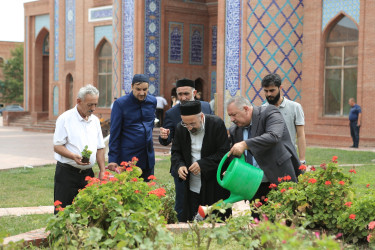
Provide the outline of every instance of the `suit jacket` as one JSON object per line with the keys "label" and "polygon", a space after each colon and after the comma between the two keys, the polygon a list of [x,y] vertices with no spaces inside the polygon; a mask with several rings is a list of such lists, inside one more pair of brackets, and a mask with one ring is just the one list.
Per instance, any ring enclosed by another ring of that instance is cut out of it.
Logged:
{"label": "suit jacket", "polygon": [[[181,121],[180,104],[177,104],[166,112],[163,124],[163,128],[169,129],[170,131],[169,137],[166,139],[162,139],[159,135],[159,140],[160,144],[165,146],[169,145],[172,141],[174,137],[176,127]],[[202,101],[201,102],[201,108],[203,113],[206,114],[212,114],[212,111],[210,106],[208,102]]]}
{"label": "suit jacket", "polygon": [[[201,153],[201,159],[197,161],[201,169],[201,189],[200,193],[202,205],[211,205],[221,199],[225,199],[229,197],[229,192],[221,187],[218,183],[216,177],[217,170],[221,159],[230,149],[227,131],[224,123],[219,117],[212,115],[205,115],[205,133],[202,144]],[[190,134],[187,129],[180,124],[178,124],[172,146],[171,166],[177,174],[179,168],[183,166],[190,167],[192,163],[191,148],[191,139]],[[190,220],[196,214],[189,214],[189,209],[185,209],[190,205],[187,203],[189,192],[189,179],[190,175],[189,173],[185,182],[185,188],[183,221]],[[226,170],[223,168],[222,172]]]}
{"label": "suit jacket", "polygon": [[[271,183],[278,183],[278,177],[283,177],[287,175],[291,176],[292,180],[293,181],[297,182],[297,176],[302,172],[299,170],[300,162],[294,146],[292,142],[284,120],[279,110],[273,105],[258,107],[254,105],[251,123],[251,138],[246,140],[245,141],[250,151],[256,160],[259,166],[264,172],[266,176]],[[229,130],[232,145],[243,140],[243,128],[233,125]]]}
{"label": "suit jacket", "polygon": [[111,113],[111,121],[109,147],[108,162],[115,162],[119,164],[123,161],[130,161],[134,156],[138,158],[137,166],[143,169],[153,168],[155,164],[155,159],[152,136],[152,133],[154,125],[156,105],[157,102],[155,97],[151,95],[147,95],[145,100],[140,102],[139,100],[135,98],[132,92],[131,93],[116,100],[114,103]]}

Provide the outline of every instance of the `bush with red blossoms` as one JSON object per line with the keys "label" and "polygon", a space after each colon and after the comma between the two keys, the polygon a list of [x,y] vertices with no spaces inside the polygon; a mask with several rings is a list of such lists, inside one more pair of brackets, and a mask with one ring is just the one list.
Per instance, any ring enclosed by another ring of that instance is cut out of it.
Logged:
{"label": "bush with red blossoms", "polygon": [[298,177],[298,183],[289,182],[285,181],[287,178],[275,188],[275,184],[271,184],[272,189],[268,195],[266,203],[258,208],[259,212],[266,214],[272,221],[285,221],[289,224],[297,225],[298,226],[302,225],[307,228],[328,230],[333,233],[342,233],[345,240],[352,242],[365,239],[368,235],[367,225],[371,221],[375,220],[375,197],[371,189],[368,189],[369,196],[355,198],[350,175],[357,173],[354,169],[350,170],[347,174],[343,173],[337,166],[337,158],[335,155],[329,163],[324,163],[312,171],[306,172]]}
{"label": "bush with red blossoms", "polygon": [[[164,216],[162,216],[163,204],[161,199],[166,196],[166,190],[155,183],[156,179],[153,175],[149,178],[152,182],[147,183],[138,177],[142,174],[141,169],[136,166],[136,158],[133,161],[124,163],[118,170],[119,174],[112,175],[113,173],[106,172],[103,179],[87,177],[88,184],[85,189],[81,190],[74,200],[72,205],[68,206],[49,220],[47,228],[50,232],[48,237],[51,248],[81,248],[85,249],[94,248],[143,248],[147,249],[166,248],[172,244],[173,239],[169,231],[165,228],[166,220]],[[55,201],[55,205],[60,206],[59,201]]]}

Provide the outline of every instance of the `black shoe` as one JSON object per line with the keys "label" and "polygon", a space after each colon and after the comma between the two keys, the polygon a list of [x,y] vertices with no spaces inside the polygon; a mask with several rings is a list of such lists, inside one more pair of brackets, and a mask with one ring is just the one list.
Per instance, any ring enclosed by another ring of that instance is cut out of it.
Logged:
{"label": "black shoe", "polygon": [[355,148],[355,146],[353,145],[351,146],[349,147],[351,148]]}

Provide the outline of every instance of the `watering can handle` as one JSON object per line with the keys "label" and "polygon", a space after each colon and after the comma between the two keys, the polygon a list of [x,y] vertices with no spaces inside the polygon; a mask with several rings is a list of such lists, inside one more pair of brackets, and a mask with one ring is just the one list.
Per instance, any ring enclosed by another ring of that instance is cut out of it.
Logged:
{"label": "watering can handle", "polygon": [[[228,157],[229,152],[227,152],[223,157],[220,162],[218,167],[217,174],[217,180],[220,186],[221,184],[222,186],[222,180],[220,174],[221,176],[221,170],[224,163]],[[245,158],[243,153],[240,158],[241,159],[245,161]]]}

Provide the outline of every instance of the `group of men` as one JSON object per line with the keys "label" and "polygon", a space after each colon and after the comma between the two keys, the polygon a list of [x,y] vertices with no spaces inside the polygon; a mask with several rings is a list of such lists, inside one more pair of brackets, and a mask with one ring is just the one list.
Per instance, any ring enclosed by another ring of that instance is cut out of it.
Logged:
{"label": "group of men", "polygon": [[[262,183],[254,198],[264,199],[268,192],[270,183],[278,184],[279,177],[290,176],[292,181],[296,181],[300,172],[299,167],[305,160],[304,114],[301,105],[287,99],[281,95],[281,78],[276,74],[271,74],[262,79],[262,86],[268,103],[259,107],[251,105],[248,99],[239,96],[229,99],[226,104],[227,113],[233,123],[229,130],[229,136],[224,122],[220,117],[213,115],[209,103],[193,99],[196,93],[194,81],[185,78],[176,82],[177,96],[180,102],[165,113],[163,125],[160,129],[159,141],[163,146],[172,143],[170,172],[174,179],[176,191],[175,209],[179,221],[191,221],[197,212],[199,205],[210,205],[229,196],[229,192],[221,187],[216,180],[216,174],[219,162],[229,150],[229,155],[240,157],[244,153],[248,163],[263,170],[264,176]],[[54,198],[62,202],[62,207],[71,204],[79,189],[85,188],[85,176],[93,176],[92,166],[97,161],[100,169],[99,178],[103,176],[105,170],[104,145],[99,120],[92,114],[97,106],[99,94],[95,87],[88,85],[79,90],[76,107],[62,114],[57,120],[54,141],[55,157],[57,161]],[[146,75],[138,74],[133,77],[131,93],[116,100],[112,107],[108,162],[108,168],[114,170],[123,161],[129,161],[134,156],[138,158],[138,165],[142,170],[142,177],[146,182],[148,177],[154,173],[155,159],[152,138],[157,100],[152,95],[148,95],[149,80]],[[82,163],[80,153],[86,144],[93,152],[89,163]],[[299,157],[296,149],[297,142]]]}

